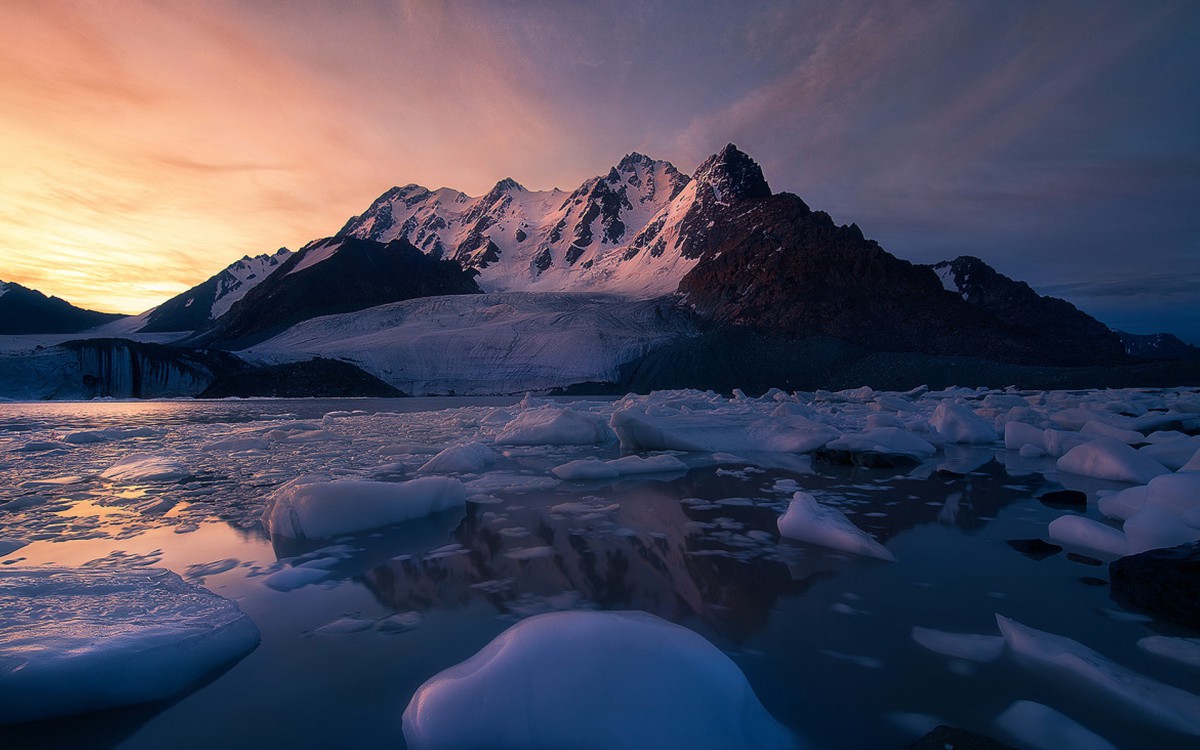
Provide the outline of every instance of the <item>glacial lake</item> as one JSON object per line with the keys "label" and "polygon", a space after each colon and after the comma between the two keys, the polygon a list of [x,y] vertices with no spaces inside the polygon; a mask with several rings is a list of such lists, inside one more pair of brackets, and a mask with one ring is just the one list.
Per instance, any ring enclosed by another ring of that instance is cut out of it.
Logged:
{"label": "glacial lake", "polygon": [[[1016,700],[1047,705],[1121,748],[1195,748],[1196,738],[1171,731],[1102,692],[1042,673],[1007,656],[985,663],[938,654],[915,641],[913,628],[997,636],[996,615],[1080,642],[1130,671],[1195,693],[1200,687],[1200,670],[1141,650],[1139,638],[1195,635],[1120,607],[1109,598],[1107,556],[1066,550],[1038,560],[1015,550],[1007,540],[1047,538],[1047,524],[1068,511],[1037,500],[1046,491],[1066,487],[1096,494],[1128,485],[1058,474],[1053,457],[1027,458],[997,445],[947,448],[935,460],[893,468],[855,468],[780,453],[675,453],[689,470],[600,481],[560,481],[549,470],[577,458],[618,458],[619,446],[496,446],[498,462],[484,472],[462,476],[470,494],[465,508],[379,530],[319,541],[271,540],[259,522],[265,498],[279,485],[301,474],[397,481],[409,480],[438,447],[491,435],[518,409],[516,398],[262,400],[0,404],[1,502],[36,494],[45,504],[0,514],[0,536],[29,542],[0,558],[0,566],[161,566],[236,602],[262,632],[258,649],[193,691],[168,702],[0,728],[3,747],[120,749],[404,747],[400,716],[419,684],[471,656],[522,617],[559,610],[642,610],[696,631],[735,661],[770,714],[815,748],[900,748],[941,722],[1009,740],[995,721]],[[798,489],[839,510],[893,552],[896,563],[861,557],[779,538],[776,522]],[[140,453],[170,455],[190,470],[184,481],[124,484],[101,479],[100,472],[122,459]],[[270,584],[276,572],[319,559],[326,577],[298,588]],[[72,431],[145,428],[94,442],[62,443]],[[580,409],[611,409],[609,401],[561,399]],[[361,628],[322,628],[347,618],[365,623]],[[244,439],[262,441],[258,449],[229,448]],[[1082,514],[1101,520],[1093,501]]]}

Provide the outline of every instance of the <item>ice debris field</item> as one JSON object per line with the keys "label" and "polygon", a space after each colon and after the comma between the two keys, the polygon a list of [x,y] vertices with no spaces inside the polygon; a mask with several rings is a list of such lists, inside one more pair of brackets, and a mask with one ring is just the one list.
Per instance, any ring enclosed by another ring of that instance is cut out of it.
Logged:
{"label": "ice debris field", "polygon": [[[15,746],[147,748],[233,746],[259,740],[306,748],[382,741],[415,748],[508,747],[786,748],[902,747],[939,724],[957,725],[1024,748],[1194,747],[1200,740],[1200,646],[1194,576],[1157,581],[1144,567],[1164,548],[1195,561],[1200,542],[1200,392],[1190,389],[1038,392],[956,389],[882,393],[866,389],[744,396],[674,390],[618,399],[433,399],[6,404],[0,412],[0,722]],[[1152,593],[1122,599],[1112,579],[1125,562],[1136,584]]]}

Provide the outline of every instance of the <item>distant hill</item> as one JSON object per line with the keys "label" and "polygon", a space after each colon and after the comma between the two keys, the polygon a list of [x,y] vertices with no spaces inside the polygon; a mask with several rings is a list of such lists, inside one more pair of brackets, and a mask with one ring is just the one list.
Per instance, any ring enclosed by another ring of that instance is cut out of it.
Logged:
{"label": "distant hill", "polygon": [[0,282],[0,334],[22,334],[73,333],[82,331],[125,317],[118,314],[104,313],[77,307],[57,297],[48,297],[42,293],[13,282]]}

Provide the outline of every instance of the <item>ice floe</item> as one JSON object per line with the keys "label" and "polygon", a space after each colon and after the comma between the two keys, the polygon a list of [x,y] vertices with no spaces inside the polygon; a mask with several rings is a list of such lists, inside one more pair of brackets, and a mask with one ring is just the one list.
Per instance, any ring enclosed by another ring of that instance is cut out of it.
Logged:
{"label": "ice floe", "polygon": [[1141,714],[1146,718],[1173,730],[1193,735],[1200,735],[1200,696],[1138,674],[1116,664],[1077,641],[1031,628],[997,614],[997,622],[1009,648],[1019,661],[1044,674],[1076,681]]}
{"label": "ice floe", "polygon": [[113,482],[124,484],[166,482],[177,482],[192,476],[192,472],[174,457],[149,454],[135,454],[125,458],[101,472],[100,477]]}
{"label": "ice floe", "polygon": [[403,714],[403,732],[412,750],[447,748],[492,747],[557,750],[566,746],[580,750],[643,747],[736,750],[797,748],[798,741],[766,712],[738,667],[718,649],[696,633],[643,612],[561,612],[532,617],[508,629],[470,659],[435,676],[419,688]]}
{"label": "ice floe", "polygon": [[262,516],[263,524],[272,535],[294,538],[325,538],[394,524],[426,516],[441,511],[465,506],[466,488],[459,479],[443,477],[425,477],[401,483],[354,480],[319,481],[309,477],[301,477],[280,487],[268,497]]}
{"label": "ice floe", "polygon": [[1060,471],[1094,478],[1138,484],[1145,484],[1155,477],[1168,473],[1168,469],[1150,457],[1140,453],[1125,443],[1111,437],[1100,437],[1071,448],[1057,461],[1057,467]]}
{"label": "ice floe", "polygon": [[494,439],[497,445],[588,445],[615,442],[615,436],[603,418],[596,415],[577,411],[570,408],[559,408],[551,406],[546,406],[523,412],[505,426]]}
{"label": "ice floe", "polygon": [[418,473],[476,473],[485,470],[496,463],[497,457],[495,451],[486,445],[476,442],[471,442],[449,447],[438,453],[418,469]]}
{"label": "ice floe", "polygon": [[1006,643],[1002,636],[954,633],[914,625],[911,632],[913,640],[930,651],[946,656],[970,661],[983,663],[995,661],[1003,654]]}
{"label": "ice floe", "polygon": [[1026,699],[1011,704],[997,719],[996,724],[1015,739],[1026,750],[1117,750],[1116,746],[1070,718],[1047,706]]}
{"label": "ice floe", "polygon": [[259,631],[234,603],[163,569],[141,567],[130,569],[93,568],[85,569],[36,568],[0,570],[0,723],[33,720],[159,700],[177,695],[249,653],[259,642]]}
{"label": "ice floe", "polygon": [[996,430],[992,424],[977,415],[964,405],[943,401],[936,407],[929,423],[950,443],[991,443],[997,440]]}
{"label": "ice floe", "polygon": [[891,561],[895,560],[894,555],[882,545],[856,526],[841,512],[836,509],[820,505],[813,496],[803,492],[795,492],[786,512],[779,518],[777,523],[780,534],[787,538],[855,554]]}

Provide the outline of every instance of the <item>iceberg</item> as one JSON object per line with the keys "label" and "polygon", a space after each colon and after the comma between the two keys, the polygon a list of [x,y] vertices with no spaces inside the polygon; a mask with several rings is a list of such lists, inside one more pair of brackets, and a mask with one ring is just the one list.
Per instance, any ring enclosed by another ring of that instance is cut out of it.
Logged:
{"label": "iceberg", "polygon": [[1094,478],[1138,484],[1145,484],[1155,477],[1169,473],[1168,469],[1150,457],[1140,453],[1123,442],[1111,437],[1101,437],[1072,448],[1060,457],[1056,465],[1060,471]]}
{"label": "iceberg", "polygon": [[615,441],[615,436],[605,421],[600,417],[566,408],[559,408],[547,406],[523,412],[503,427],[495,439],[496,445],[582,445],[605,444]]}
{"label": "iceberg", "polygon": [[417,690],[403,714],[403,732],[409,747],[418,750],[445,748],[521,748],[525,750],[604,750],[641,747],[728,750],[780,750],[799,747],[797,740],[765,711],[739,668],[709,641],[689,630],[643,612],[575,612],[551,613],[529,618],[506,630],[473,657],[434,676]]}
{"label": "iceberg", "polygon": [[467,489],[459,479],[444,477],[425,477],[401,483],[360,480],[317,481],[310,477],[300,477],[276,489],[268,498],[261,518],[268,532],[274,536],[300,539],[325,538],[394,524],[465,506]]}
{"label": "iceberg", "polygon": [[838,510],[820,505],[811,495],[803,492],[795,492],[786,512],[777,521],[779,532],[784,537],[855,554],[891,561],[895,560],[894,555],[869,535],[857,527]]}

